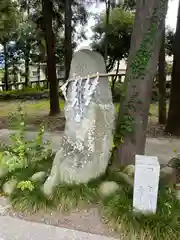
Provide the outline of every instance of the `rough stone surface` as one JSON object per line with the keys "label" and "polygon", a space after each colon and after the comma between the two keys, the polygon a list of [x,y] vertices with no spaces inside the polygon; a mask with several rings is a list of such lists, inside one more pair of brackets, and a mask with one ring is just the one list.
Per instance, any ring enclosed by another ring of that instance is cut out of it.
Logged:
{"label": "rough stone surface", "polygon": [[43,182],[44,181],[46,176],[46,172],[42,171],[40,172],[38,172],[32,175],[32,177],[30,179],[35,182]]}
{"label": "rough stone surface", "polygon": [[131,186],[133,186],[134,182],[133,178],[125,173],[124,172],[120,172],[118,173],[121,178],[128,184]]}
{"label": "rough stone surface", "polygon": [[99,75],[89,79],[89,76],[99,73],[106,73],[106,67],[103,57],[97,53],[86,49],[78,51],[74,54],[71,64],[70,75],[67,83],[63,87],[62,91],[66,100],[65,108],[64,109],[66,121],[64,132],[61,139],[59,151],[57,152],[53,162],[51,172],[44,185],[44,190],[45,194],[53,192],[51,190],[57,185],[62,182],[70,184],[75,184],[86,183],[104,174],[108,165],[110,153],[112,147],[115,111],[111,91],[109,87],[108,77]]}
{"label": "rough stone surface", "polygon": [[169,167],[165,167],[161,169],[160,174],[164,175],[163,176],[172,174],[173,172],[173,168]]}
{"label": "rough stone surface", "polygon": [[133,176],[135,171],[135,166],[133,165],[129,165],[123,170],[125,171],[122,171],[128,175]]}
{"label": "rough stone surface", "polygon": [[180,190],[176,190],[175,194],[177,199],[180,200]]}
{"label": "rough stone surface", "polygon": [[120,187],[116,182],[112,181],[106,181],[102,183],[101,183],[98,191],[100,195],[100,196],[105,197],[107,197],[113,194],[120,189]]}
{"label": "rough stone surface", "polygon": [[11,195],[16,187],[17,183],[17,180],[13,179],[8,181],[3,185],[3,192],[7,195]]}
{"label": "rough stone surface", "polygon": [[82,232],[77,231],[64,228],[54,227],[55,226],[46,225],[38,223],[29,222],[22,220],[13,218],[6,216],[1,216],[0,219],[0,239],[5,240],[41,240],[39,239],[48,240],[115,240],[115,238],[108,237]]}

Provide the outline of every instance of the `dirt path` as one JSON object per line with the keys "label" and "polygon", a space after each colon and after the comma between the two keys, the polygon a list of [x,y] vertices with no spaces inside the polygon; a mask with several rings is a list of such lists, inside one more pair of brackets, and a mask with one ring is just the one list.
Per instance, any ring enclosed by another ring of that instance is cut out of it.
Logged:
{"label": "dirt path", "polygon": [[93,206],[89,206],[89,208],[80,210],[81,209],[77,209],[69,213],[62,213],[58,211],[49,211],[45,212],[43,211],[35,212],[37,213],[31,215],[29,214],[19,213],[15,212],[12,210],[8,211],[6,215],[13,217],[18,218],[29,221],[37,222],[55,226],[86,232],[110,237],[119,238],[119,234],[115,232],[108,226],[104,223],[97,207]]}
{"label": "dirt path", "polygon": [[[165,137],[151,138],[148,137],[146,141],[146,154],[152,156],[156,156],[158,157],[161,164],[165,164],[173,157],[178,153],[180,153],[180,139],[176,138],[170,138]],[[58,150],[60,146],[60,142],[61,132],[47,132],[49,133],[45,133],[44,139],[46,140],[50,140],[52,142],[51,146],[54,151]],[[8,138],[9,132],[13,132],[6,129],[2,129],[1,131],[0,129],[0,141],[3,141],[7,143],[9,142]],[[36,133],[34,132],[27,132],[27,138],[31,138],[30,139],[34,137]],[[176,151],[177,153],[174,152]]]}

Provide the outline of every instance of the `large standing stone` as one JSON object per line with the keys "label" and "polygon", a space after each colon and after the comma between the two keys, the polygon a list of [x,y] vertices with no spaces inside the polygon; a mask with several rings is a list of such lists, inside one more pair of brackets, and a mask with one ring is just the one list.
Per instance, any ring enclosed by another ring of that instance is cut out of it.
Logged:
{"label": "large standing stone", "polygon": [[87,49],[78,51],[74,54],[71,65],[70,78],[66,86],[63,86],[63,91],[66,100],[65,109],[66,124],[64,134],[61,140],[61,148],[57,153],[54,160],[51,173],[44,185],[44,192],[48,195],[52,193],[53,187],[61,182],[70,183],[86,183],[90,180],[97,177],[105,172],[108,164],[110,152],[112,145],[112,132],[114,125],[114,105],[113,105],[111,92],[109,86],[108,77],[100,77],[97,73],[102,74],[106,73],[106,68],[104,60],[99,54]]}

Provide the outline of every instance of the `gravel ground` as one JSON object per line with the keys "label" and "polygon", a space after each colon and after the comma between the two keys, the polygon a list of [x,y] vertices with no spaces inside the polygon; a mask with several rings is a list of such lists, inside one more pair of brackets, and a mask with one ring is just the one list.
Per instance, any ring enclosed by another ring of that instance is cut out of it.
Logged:
{"label": "gravel ground", "polygon": [[58,211],[53,211],[47,210],[46,212],[42,210],[33,214],[14,211],[10,206],[8,201],[4,197],[0,197],[0,215],[9,216],[29,221],[37,222],[60,227],[91,233],[110,237],[119,238],[119,235],[111,229],[110,228],[103,220],[100,215],[97,206],[88,206],[87,209],[77,209],[69,213],[62,213]]}

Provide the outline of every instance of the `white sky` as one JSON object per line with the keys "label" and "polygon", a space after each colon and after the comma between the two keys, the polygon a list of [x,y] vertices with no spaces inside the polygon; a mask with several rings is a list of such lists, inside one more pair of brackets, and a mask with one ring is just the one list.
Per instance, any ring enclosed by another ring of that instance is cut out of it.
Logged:
{"label": "white sky", "polygon": [[[174,29],[175,31],[176,26],[177,14],[178,8],[178,4],[179,0],[169,0],[169,3],[167,16],[166,21],[166,25]],[[78,48],[85,46],[88,46],[91,42],[90,38],[92,37],[92,31],[91,29],[95,23],[95,19],[94,21],[93,17],[90,17],[88,24],[86,28],[86,35],[88,39],[84,41],[79,44]],[[89,12],[97,13],[97,14],[103,11],[105,7],[105,5],[103,4],[94,4],[89,10]]]}

